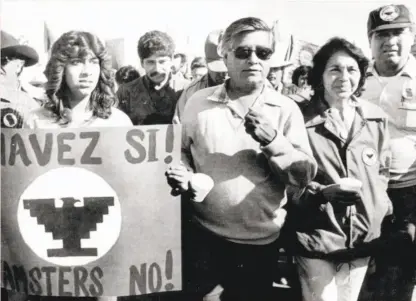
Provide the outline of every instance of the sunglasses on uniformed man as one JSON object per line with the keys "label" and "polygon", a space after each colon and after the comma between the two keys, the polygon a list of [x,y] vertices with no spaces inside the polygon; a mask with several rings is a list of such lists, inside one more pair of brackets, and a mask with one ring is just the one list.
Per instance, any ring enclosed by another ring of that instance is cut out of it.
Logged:
{"label": "sunglasses on uniformed man", "polygon": [[270,59],[273,53],[273,50],[269,48],[260,46],[256,46],[255,48],[240,46],[235,49],[231,50],[233,51],[236,58],[241,59],[247,59],[252,56],[253,51],[259,59],[264,61]]}

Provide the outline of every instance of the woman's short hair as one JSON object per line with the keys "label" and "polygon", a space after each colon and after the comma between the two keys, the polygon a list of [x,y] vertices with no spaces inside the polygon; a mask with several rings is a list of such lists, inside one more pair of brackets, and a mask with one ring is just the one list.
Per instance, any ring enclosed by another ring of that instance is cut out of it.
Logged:
{"label": "woman's short hair", "polygon": [[130,65],[128,65],[120,68],[119,68],[115,74],[115,79],[118,85],[124,84],[132,81],[140,77],[140,75],[136,68]]}
{"label": "woman's short hair", "polygon": [[236,37],[243,33],[246,33],[258,31],[264,31],[270,33],[272,40],[272,50],[275,51],[275,38],[273,30],[262,20],[258,18],[252,17],[246,17],[235,21],[228,26],[223,35],[219,47],[220,53],[223,57],[232,47],[232,45]]}
{"label": "woman's short hair", "polygon": [[173,57],[175,50],[175,44],[173,40],[167,33],[155,30],[156,31],[151,31],[146,33],[139,39],[138,46],[138,55],[142,61],[147,58],[153,55],[157,55],[164,56]]}
{"label": "woman's short hair", "polygon": [[323,76],[326,66],[330,58],[337,52],[345,52],[357,61],[361,75],[357,89],[353,95],[360,96],[366,79],[366,74],[369,64],[369,60],[365,56],[360,48],[343,38],[334,37],[321,47],[313,57],[313,66],[308,77],[308,82],[315,92],[314,96],[322,98],[324,93]]}
{"label": "woman's short hair", "polygon": [[308,76],[310,71],[311,71],[312,67],[311,66],[301,65],[294,70],[292,74],[292,84],[296,85],[297,87],[299,79],[299,78],[304,76]]}
{"label": "woman's short hair", "polygon": [[52,46],[51,57],[48,62],[44,73],[47,79],[46,88],[46,93],[48,100],[44,107],[55,113],[58,123],[65,124],[71,121],[71,117],[69,111],[68,87],[65,80],[65,68],[72,58],[84,58],[92,52],[98,59],[100,67],[100,73],[98,82],[90,97],[90,108],[95,116],[106,119],[111,115],[111,107],[117,105],[114,89],[114,80],[111,66],[112,62],[106,48],[99,38],[91,33],[82,31],[70,31],[63,34]]}

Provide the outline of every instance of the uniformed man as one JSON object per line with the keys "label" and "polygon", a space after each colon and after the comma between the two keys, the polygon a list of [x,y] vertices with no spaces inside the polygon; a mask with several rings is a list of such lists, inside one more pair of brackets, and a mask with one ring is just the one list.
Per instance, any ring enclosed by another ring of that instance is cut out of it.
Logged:
{"label": "uniformed man", "polygon": [[35,65],[39,59],[37,52],[32,48],[26,45],[21,44],[18,40],[10,34],[4,31],[1,31],[1,64],[0,79],[1,101],[1,127],[6,128],[21,128],[30,111],[39,107],[40,105],[23,90],[21,85],[20,78],[24,68]]}
{"label": "uniformed man", "polygon": [[[376,103],[385,111],[389,118],[389,128],[391,139],[392,160],[390,170],[390,179],[388,193],[394,206],[395,230],[407,235],[408,239],[403,248],[397,247],[399,253],[377,262],[378,271],[384,271],[384,275],[379,281],[391,281],[378,286],[388,288],[382,292],[383,296],[377,296],[376,300],[411,300],[412,278],[415,277],[416,257],[415,237],[416,233],[416,60],[411,54],[411,48],[415,38],[415,23],[413,15],[405,5],[387,5],[374,10],[369,15],[367,26],[367,32],[374,60],[373,64],[369,69],[366,87],[362,97]],[[393,274],[398,275],[392,279]]]}

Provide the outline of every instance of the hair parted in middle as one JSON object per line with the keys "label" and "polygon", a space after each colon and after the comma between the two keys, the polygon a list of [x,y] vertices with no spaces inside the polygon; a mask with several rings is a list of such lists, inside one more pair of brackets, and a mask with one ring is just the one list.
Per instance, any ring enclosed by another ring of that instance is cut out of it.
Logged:
{"label": "hair parted in middle", "polygon": [[343,38],[337,37],[332,38],[317,51],[313,58],[313,66],[308,76],[308,81],[315,93],[314,94],[313,99],[319,98],[323,100],[324,91],[323,76],[327,63],[334,54],[338,52],[344,52],[351,56],[357,62],[361,75],[357,89],[354,94],[356,96],[360,96],[366,80],[366,73],[369,65],[369,61],[360,48]]}
{"label": "hair parted in middle", "polygon": [[153,55],[157,55],[164,56],[173,57],[175,50],[175,44],[173,40],[167,33],[155,30],[146,33],[139,39],[138,44],[138,55],[142,61],[147,58]]}
{"label": "hair parted in middle", "polygon": [[45,104],[45,108],[52,112],[56,117],[56,121],[62,124],[68,124],[71,120],[71,116],[68,95],[68,87],[65,80],[65,67],[74,58],[83,58],[89,55],[91,52],[98,58],[100,67],[100,73],[98,82],[90,97],[89,105],[95,117],[106,119],[111,115],[111,107],[117,105],[117,101],[114,90],[114,77],[111,66],[112,65],[111,58],[106,48],[97,36],[89,32],[77,31],[70,31],[63,34],[52,46],[51,57],[48,62],[44,73],[47,79],[46,88],[46,93],[49,101]]}
{"label": "hair parted in middle", "polygon": [[227,52],[231,49],[235,38],[241,34],[245,34],[250,32],[259,31],[264,31],[270,33],[272,40],[272,44],[271,46],[274,53],[275,47],[275,37],[273,29],[267,25],[264,21],[258,18],[254,17],[245,17],[247,18],[242,18],[235,21],[228,26],[223,35],[221,39],[218,51],[223,58]]}

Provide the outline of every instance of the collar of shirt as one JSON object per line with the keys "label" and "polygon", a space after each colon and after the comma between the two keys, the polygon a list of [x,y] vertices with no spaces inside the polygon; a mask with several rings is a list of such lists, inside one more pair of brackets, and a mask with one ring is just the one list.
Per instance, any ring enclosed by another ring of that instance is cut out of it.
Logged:
{"label": "collar of shirt", "polygon": [[[405,65],[403,69],[397,74],[397,76],[401,76],[408,77],[414,80],[416,80],[416,59],[414,56],[410,54],[408,60]],[[380,76],[377,72],[374,65],[374,61],[372,61],[367,71],[366,75],[367,77],[374,76],[378,78],[380,77]]]}
{"label": "collar of shirt", "polygon": [[7,75],[3,74],[0,74],[0,84],[2,88],[2,90],[5,89],[18,91],[21,90],[21,86],[19,81],[17,81],[14,79],[10,79]]}
{"label": "collar of shirt", "polygon": [[[227,93],[227,88],[229,84],[229,79],[223,84],[218,86],[211,95],[206,98],[209,100],[226,105],[232,112],[234,116],[243,119],[245,118],[244,109],[241,109],[237,102],[231,100]],[[250,106],[250,108],[255,106],[260,105],[266,104],[272,106],[280,106],[276,92],[271,85],[266,82],[260,94],[254,101]]]}
{"label": "collar of shirt", "polygon": [[[231,101],[227,93],[227,88],[229,84],[229,78],[225,83],[217,86],[217,87],[211,95],[206,98],[211,101],[215,102],[227,104]],[[277,98],[269,94],[273,93],[276,94],[276,92],[268,81],[266,81],[258,100],[264,101],[262,102],[273,106],[280,106],[280,103],[279,103]],[[270,95],[272,97],[267,97]]]}
{"label": "collar of shirt", "polygon": [[[314,105],[315,109],[314,109],[317,114],[308,121],[306,123],[306,127],[312,127],[325,122],[327,119],[327,113],[330,109],[329,105],[325,100],[319,99],[315,99],[311,101],[310,105]],[[360,117],[365,120],[374,119],[378,119],[385,118],[385,116],[378,113],[380,112],[376,112],[369,107],[358,98],[353,95],[349,101],[349,105],[356,108],[356,111]]]}

